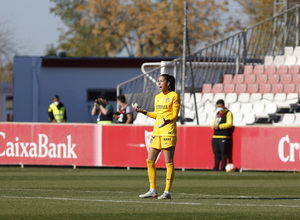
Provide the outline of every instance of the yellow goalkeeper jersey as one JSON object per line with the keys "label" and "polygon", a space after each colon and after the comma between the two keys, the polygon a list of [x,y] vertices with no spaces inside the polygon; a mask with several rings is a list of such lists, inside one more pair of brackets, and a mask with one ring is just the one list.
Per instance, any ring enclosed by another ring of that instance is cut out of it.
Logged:
{"label": "yellow goalkeeper jersey", "polygon": [[[177,132],[176,125],[176,119],[177,121],[181,101],[177,93],[176,93],[172,91],[165,94],[161,93],[155,96],[155,111],[153,112],[147,112],[147,116],[152,117],[150,118],[156,119],[153,131],[153,136],[176,136]],[[171,122],[163,127],[158,129],[157,125],[159,125],[163,122],[163,118],[166,120],[171,120]]]}

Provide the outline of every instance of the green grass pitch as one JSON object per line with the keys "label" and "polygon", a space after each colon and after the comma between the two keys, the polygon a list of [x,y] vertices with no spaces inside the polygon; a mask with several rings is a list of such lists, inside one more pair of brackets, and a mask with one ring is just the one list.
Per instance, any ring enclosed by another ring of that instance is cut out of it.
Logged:
{"label": "green grass pitch", "polygon": [[[0,167],[0,219],[111,219],[226,219],[300,219],[300,174],[287,172],[235,172],[231,173],[193,170],[185,171],[176,170],[171,194],[172,200],[139,199],[138,195],[148,190],[148,179],[146,169],[131,169],[77,168],[77,169],[53,167],[26,167],[22,169],[18,167]],[[158,170],[157,182],[159,195],[163,193],[165,182],[165,170]]]}

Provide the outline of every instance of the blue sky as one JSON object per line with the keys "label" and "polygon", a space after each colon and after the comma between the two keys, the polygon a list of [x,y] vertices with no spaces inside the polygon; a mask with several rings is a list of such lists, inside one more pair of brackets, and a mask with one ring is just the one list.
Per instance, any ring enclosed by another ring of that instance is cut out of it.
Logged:
{"label": "blue sky", "polygon": [[52,43],[56,46],[59,35],[59,31],[57,29],[64,26],[60,20],[60,18],[50,13],[50,7],[54,5],[48,0],[0,0],[0,20],[2,23],[5,22],[7,28],[9,28],[12,36],[17,45],[20,45],[21,50],[19,55],[23,55],[40,56],[45,54],[46,46],[47,45]]}

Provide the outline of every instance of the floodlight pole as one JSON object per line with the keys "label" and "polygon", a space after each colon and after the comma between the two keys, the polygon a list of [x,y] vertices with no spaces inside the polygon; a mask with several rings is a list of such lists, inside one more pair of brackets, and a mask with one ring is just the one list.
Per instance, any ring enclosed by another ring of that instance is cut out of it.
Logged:
{"label": "floodlight pole", "polygon": [[181,80],[181,104],[182,102],[181,109],[181,115],[180,120],[181,118],[181,124],[184,124],[185,112],[184,100],[185,88],[185,84],[186,66],[186,44],[187,26],[187,13],[188,1],[185,1],[184,4],[184,21],[183,38],[183,50],[182,63]]}

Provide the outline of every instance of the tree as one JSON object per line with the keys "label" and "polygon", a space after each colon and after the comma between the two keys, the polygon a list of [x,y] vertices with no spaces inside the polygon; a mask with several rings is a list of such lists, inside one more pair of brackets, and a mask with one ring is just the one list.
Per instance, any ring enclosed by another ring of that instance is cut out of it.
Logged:
{"label": "tree", "polygon": [[7,22],[3,21],[0,24],[0,83],[12,83],[13,81],[13,56],[17,54],[17,47],[20,47],[19,46],[15,41],[13,38],[13,33],[11,29],[7,27]]}
{"label": "tree", "polygon": [[[281,4],[278,2],[274,0],[234,0],[237,2],[242,6],[242,9],[243,13],[247,14],[249,18],[248,25],[254,25],[265,20],[266,19],[274,16],[274,2],[276,4],[275,9],[281,9],[281,11],[284,9],[283,0]],[[296,0],[286,0],[287,2],[287,7],[290,8],[296,5],[298,1]],[[276,12],[281,12],[279,11],[278,11]]]}
{"label": "tree", "polygon": [[[129,56],[180,56],[182,53],[182,49],[184,6],[184,0],[109,0],[50,0],[57,5],[50,10],[59,16],[69,29],[67,32],[62,32],[59,43],[59,48],[66,51],[68,55],[77,56],[114,56],[125,50]],[[218,15],[227,11],[228,2],[216,0],[190,0],[189,11],[188,10],[190,45],[193,50],[200,43],[207,42],[211,42],[222,37],[225,32],[233,30],[236,24],[231,20],[226,23],[220,20]]]}
{"label": "tree", "polygon": [[5,23],[6,22],[1,22],[0,25],[0,66],[5,64],[8,62],[12,61],[13,56],[17,53],[16,45],[12,36],[13,36],[11,29],[9,29]]}
{"label": "tree", "polygon": [[0,83],[12,83],[13,81],[13,62],[9,61],[11,62],[6,63],[5,65],[1,65],[0,68]]}

